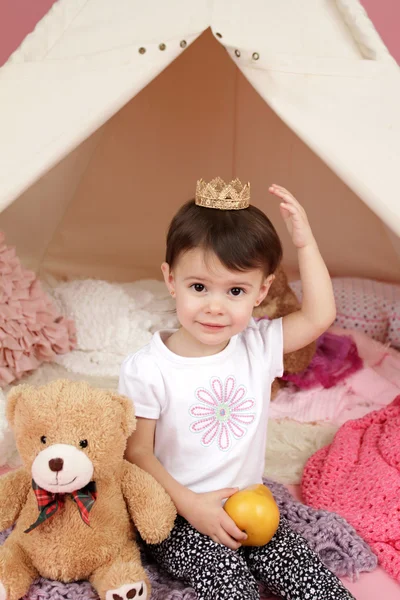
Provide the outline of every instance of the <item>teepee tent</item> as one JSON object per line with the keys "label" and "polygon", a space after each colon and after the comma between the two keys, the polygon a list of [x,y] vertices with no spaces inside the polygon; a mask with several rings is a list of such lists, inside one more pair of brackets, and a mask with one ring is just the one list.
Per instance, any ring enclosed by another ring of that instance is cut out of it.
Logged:
{"label": "teepee tent", "polygon": [[252,202],[268,212],[285,242],[285,263],[287,270],[296,269],[296,257],[280,220],[276,201],[266,193],[270,182],[287,186],[305,206],[324,256],[333,275],[353,275],[391,281],[400,281],[400,202],[398,189],[400,157],[400,71],[357,0],[193,0],[189,3],[184,0],[58,0],[0,71],[0,226],[26,265],[41,274],[65,278],[89,277],[125,281],[158,276],[167,224],[177,207],[193,195],[197,178],[237,177],[252,183]]}

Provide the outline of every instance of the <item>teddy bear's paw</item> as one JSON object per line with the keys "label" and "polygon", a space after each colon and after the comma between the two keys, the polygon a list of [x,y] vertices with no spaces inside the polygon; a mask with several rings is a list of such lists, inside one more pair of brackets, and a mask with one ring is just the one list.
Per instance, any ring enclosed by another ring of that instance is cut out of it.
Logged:
{"label": "teddy bear's paw", "polygon": [[[109,590],[106,594],[106,600],[147,600],[148,597],[147,592],[147,586],[144,581],[140,581],[135,583],[130,584],[126,584],[117,589]],[[0,600],[2,600],[1,594],[0,596]]]}
{"label": "teddy bear's paw", "polygon": [[6,600],[7,596],[6,590],[4,586],[0,580],[0,600]]}

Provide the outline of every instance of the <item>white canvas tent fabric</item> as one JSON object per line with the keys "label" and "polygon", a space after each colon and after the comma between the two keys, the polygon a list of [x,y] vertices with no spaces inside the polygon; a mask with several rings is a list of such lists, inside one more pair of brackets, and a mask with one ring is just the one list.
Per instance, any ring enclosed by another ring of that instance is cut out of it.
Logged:
{"label": "white canvas tent fabric", "polygon": [[[238,176],[252,182],[254,203],[266,209],[265,190],[273,180],[294,190],[306,207],[332,274],[369,276],[393,281],[400,280],[398,167],[400,160],[400,72],[357,0],[234,0],[157,1],[150,0],[59,0],[0,71],[0,226],[31,268],[60,277],[90,276],[122,280],[158,276],[165,228],[175,208],[192,195],[197,177]],[[288,268],[295,266],[295,255],[289,247],[285,260]],[[275,205],[267,208],[276,224],[281,227]]]}

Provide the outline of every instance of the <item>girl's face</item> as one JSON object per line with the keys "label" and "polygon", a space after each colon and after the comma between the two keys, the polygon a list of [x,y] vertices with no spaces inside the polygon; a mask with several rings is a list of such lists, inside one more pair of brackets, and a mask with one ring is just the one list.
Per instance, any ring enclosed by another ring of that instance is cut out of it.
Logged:
{"label": "girl's face", "polygon": [[215,255],[209,252],[205,253],[201,247],[182,253],[172,271],[167,263],[162,264],[162,269],[167,287],[176,299],[177,316],[182,327],[194,338],[202,344],[223,347],[231,337],[244,330],[247,326],[252,315],[253,308],[262,302],[267,294],[274,277],[272,274],[267,279],[260,269],[245,271],[231,271],[224,266]]}

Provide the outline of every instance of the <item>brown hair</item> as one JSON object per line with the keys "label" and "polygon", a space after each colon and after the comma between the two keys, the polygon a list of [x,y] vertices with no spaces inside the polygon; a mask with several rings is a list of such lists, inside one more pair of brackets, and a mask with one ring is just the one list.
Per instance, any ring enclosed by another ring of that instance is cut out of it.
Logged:
{"label": "brown hair", "polygon": [[197,206],[193,199],[182,206],[173,218],[170,224],[167,236],[166,261],[172,269],[181,254],[197,247],[202,247],[206,251],[212,251],[226,268],[231,270],[244,271],[259,268],[263,270],[265,277],[275,272],[282,258],[282,248],[280,240],[274,227],[266,215],[256,207],[251,205],[246,209],[238,210],[221,210]]}

